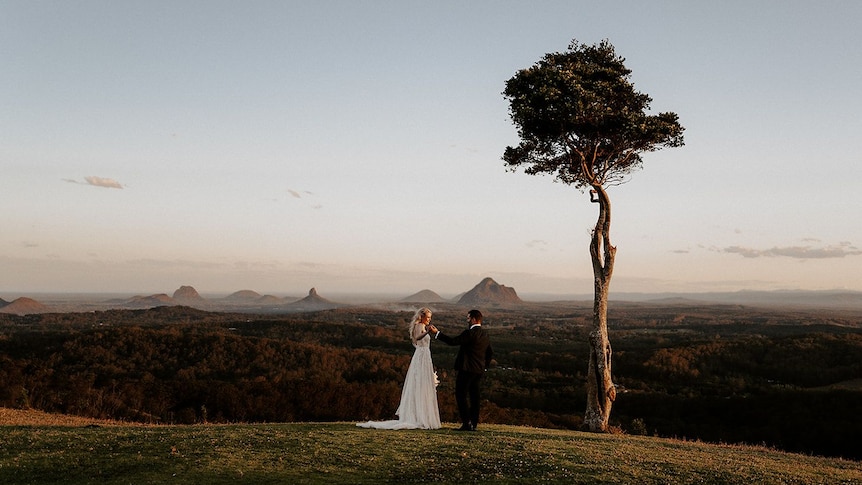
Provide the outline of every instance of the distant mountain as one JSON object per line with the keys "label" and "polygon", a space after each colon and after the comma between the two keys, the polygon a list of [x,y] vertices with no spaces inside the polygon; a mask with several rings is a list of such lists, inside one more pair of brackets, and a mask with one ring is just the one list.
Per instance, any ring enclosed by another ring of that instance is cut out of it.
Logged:
{"label": "distant mountain", "polygon": [[9,303],[10,302],[3,300],[5,299],[0,298],[0,308],[1,308],[8,305]]}
{"label": "distant mountain", "polygon": [[464,294],[458,301],[459,304],[474,305],[509,305],[522,303],[522,300],[517,296],[516,291],[512,288],[500,285],[491,278],[486,277],[472,289]]}
{"label": "distant mountain", "polygon": [[642,302],[666,304],[672,303],[685,304],[736,304],[758,306],[814,307],[833,308],[862,308],[862,292],[842,290],[823,290],[819,291],[789,290],[765,291],[744,290],[735,292],[679,293],[620,293],[612,294],[610,299],[616,301]]}
{"label": "distant mountain", "polygon": [[311,288],[308,295],[300,300],[285,305],[284,308],[294,311],[313,311],[333,309],[338,308],[340,305],[324,298],[319,296],[315,288]]}
{"label": "distant mountain", "polygon": [[276,305],[284,303],[284,299],[277,297],[273,295],[266,294],[255,300],[256,303],[262,305]]}
{"label": "distant mountain", "polygon": [[259,299],[261,296],[260,294],[254,291],[250,290],[241,290],[228,295],[222,299],[227,301],[244,302],[251,302]]}
{"label": "distant mountain", "polygon": [[166,294],[157,294],[146,296],[136,296],[126,301],[123,305],[125,308],[142,309],[151,308],[161,306],[173,306],[178,304],[176,300]]}
{"label": "distant mountain", "polygon": [[6,313],[10,314],[23,315],[48,312],[49,308],[45,305],[33,299],[25,297],[20,297],[10,302],[4,302],[5,304],[0,307],[0,313]]}
{"label": "distant mountain", "polygon": [[434,291],[427,289],[425,289],[420,291],[401,300],[402,302],[425,303],[429,303],[442,302],[447,301]]}
{"label": "distant mountain", "polygon": [[199,302],[204,300],[196,290],[196,289],[191,286],[182,286],[173,293],[173,298],[176,300],[181,300],[185,302]]}

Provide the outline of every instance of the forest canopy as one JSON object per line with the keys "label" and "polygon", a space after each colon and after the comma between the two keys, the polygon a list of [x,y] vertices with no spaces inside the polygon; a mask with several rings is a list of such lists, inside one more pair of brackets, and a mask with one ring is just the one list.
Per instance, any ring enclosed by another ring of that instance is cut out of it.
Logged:
{"label": "forest canopy", "polygon": [[[0,406],[69,413],[83,416],[155,423],[345,421],[392,418],[412,351],[405,329],[412,313],[355,308],[286,316],[210,313],[178,306],[146,310],[16,316],[0,314]],[[862,321],[859,316],[725,307],[646,306],[616,307],[610,326],[616,345],[615,381],[621,390],[611,425],[624,432],[727,442],[765,443],[786,450],[862,459],[855,442],[862,429],[857,413],[862,406]],[[486,323],[495,347],[495,366],[486,374],[483,419],[493,423],[580,429],[584,405],[583,366],[590,315],[588,306],[548,306],[489,312]],[[432,355],[441,380],[438,394],[443,422],[456,422],[453,363],[456,349],[432,345]],[[462,308],[442,308],[435,311],[435,322],[443,327],[461,324]],[[815,426],[807,425],[809,415],[831,409]]]}

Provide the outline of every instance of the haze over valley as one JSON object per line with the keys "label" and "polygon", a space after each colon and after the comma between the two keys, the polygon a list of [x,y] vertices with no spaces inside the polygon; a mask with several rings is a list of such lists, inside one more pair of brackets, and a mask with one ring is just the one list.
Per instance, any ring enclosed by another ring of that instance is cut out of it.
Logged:
{"label": "haze over valley", "polygon": [[[193,286],[183,285],[172,292],[143,295],[113,294],[60,294],[0,295],[0,313],[20,314],[91,311],[111,309],[143,309],[164,306],[185,306],[210,311],[231,311],[273,313],[297,313],[369,305],[396,310],[438,305],[443,306],[454,305],[473,306],[481,308],[504,308],[527,307],[534,304],[585,305],[592,303],[593,295],[551,295],[547,294],[519,295],[516,289],[497,282],[487,276],[474,286],[456,295],[442,296],[432,289],[422,289],[413,293],[391,294],[346,293],[322,294],[314,287],[305,295],[278,296],[245,289],[226,294],[201,295]],[[794,308],[818,308],[838,310],[862,309],[862,292],[844,291],[743,291],[739,292],[709,293],[611,293],[610,302],[629,303],[692,305],[741,305]]]}

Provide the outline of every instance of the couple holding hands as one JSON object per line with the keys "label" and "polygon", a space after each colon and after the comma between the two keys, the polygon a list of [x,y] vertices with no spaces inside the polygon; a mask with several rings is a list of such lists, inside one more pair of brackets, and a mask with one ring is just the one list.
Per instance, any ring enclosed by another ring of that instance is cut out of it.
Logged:
{"label": "couple holding hands", "polygon": [[438,382],[430,354],[430,343],[432,338],[459,348],[454,367],[457,372],[455,391],[456,400],[462,425],[458,431],[474,431],[479,421],[480,391],[481,380],[493,357],[493,353],[488,335],[482,327],[483,314],[478,310],[470,310],[467,315],[468,328],[456,336],[447,336],[430,323],[432,314],[429,308],[421,308],[415,314],[410,325],[410,336],[415,350],[404,381],[400,404],[396,412],[398,420],[380,421],[371,421],[356,424],[361,427],[384,429],[437,429],[441,427],[436,391]]}

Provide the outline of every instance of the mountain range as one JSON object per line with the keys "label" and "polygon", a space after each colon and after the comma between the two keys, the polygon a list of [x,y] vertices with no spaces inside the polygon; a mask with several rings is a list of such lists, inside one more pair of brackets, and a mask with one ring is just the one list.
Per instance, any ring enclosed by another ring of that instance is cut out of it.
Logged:
{"label": "mountain range", "polygon": [[[217,311],[235,311],[273,313],[307,312],[333,309],[352,305],[331,300],[318,294],[316,288],[311,288],[304,298],[288,297],[281,298],[271,295],[262,295],[252,290],[240,290],[222,298],[209,299],[202,297],[194,287],[184,285],[173,292],[172,297],[165,293],[146,295],[138,295],[125,299],[114,299],[91,305],[99,309],[144,309],[162,306],[188,306],[204,310]],[[500,285],[489,277],[484,279],[472,289],[460,295],[453,300],[446,300],[434,291],[426,289],[404,298],[400,302],[420,304],[446,303],[464,305],[503,306],[522,303],[513,288]],[[61,310],[26,297],[22,297],[10,302],[0,299],[0,313],[23,314],[57,312]]]}
{"label": "mountain range", "polygon": [[[0,298],[0,313],[23,315],[37,313],[54,313],[116,309],[145,309],[162,306],[187,306],[209,311],[230,311],[264,313],[285,313],[318,311],[352,306],[356,304],[339,302],[322,296],[312,287],[305,297],[263,295],[245,288],[220,298],[205,298],[192,286],[183,285],[170,295],[163,293],[85,302],[42,302],[30,297],[20,297],[10,302]],[[862,310],[862,291],[829,291],[749,291],[718,293],[666,293],[660,294],[638,293],[612,293],[610,301],[670,305],[701,305],[728,304],[758,306],[776,306]],[[592,296],[561,298],[554,300],[523,300],[513,288],[499,284],[487,276],[471,289],[450,299],[445,299],[433,290],[425,289],[400,299],[394,299],[383,304],[401,308],[405,305],[441,305],[445,304],[489,308],[502,308],[542,302],[547,303],[583,302],[592,300]]]}

